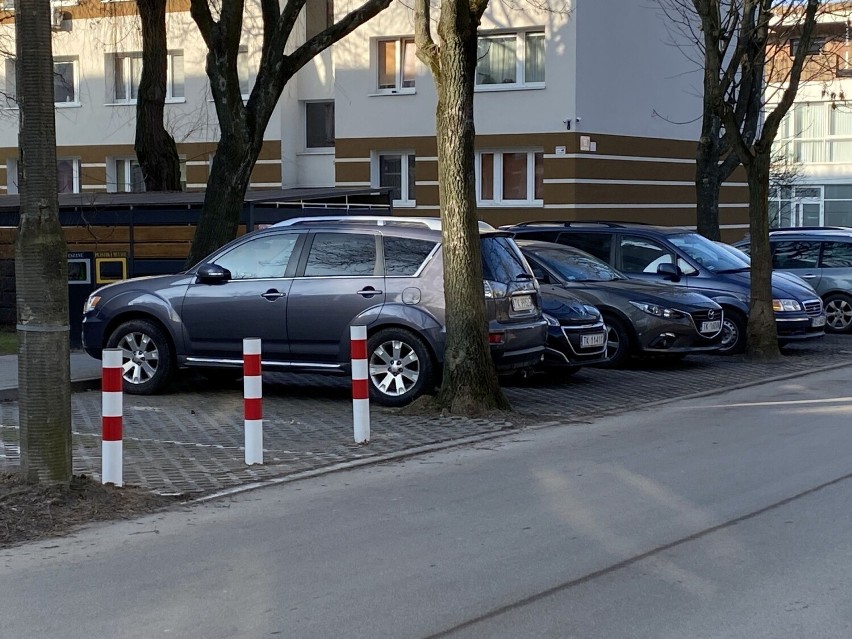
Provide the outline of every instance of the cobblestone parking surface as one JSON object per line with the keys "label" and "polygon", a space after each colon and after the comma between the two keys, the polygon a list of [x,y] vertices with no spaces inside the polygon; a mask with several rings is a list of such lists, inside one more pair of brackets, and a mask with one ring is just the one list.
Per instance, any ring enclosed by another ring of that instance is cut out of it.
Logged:
{"label": "cobblestone parking surface", "polygon": [[[267,374],[264,385],[264,466],[245,466],[243,459],[242,384],[212,390],[200,379],[188,377],[170,394],[152,397],[124,396],[124,480],[163,493],[181,493],[194,496],[251,483],[363,460],[376,459],[422,447],[551,422],[568,424],[608,414],[643,408],[653,403],[744,384],[757,383],[783,375],[795,375],[830,366],[852,364],[852,336],[828,336],[823,339],[789,346],[781,362],[752,362],[739,357],[695,356],[679,361],[636,361],[626,370],[586,369],[559,383],[540,374],[529,381],[507,382],[504,388],[515,412],[500,419],[470,419],[450,417],[405,415],[396,410],[372,406],[371,440],[366,446],[353,443],[349,381],[344,378]],[[74,471],[100,477],[100,392],[92,391],[72,394]],[[15,468],[19,459],[17,402],[0,402],[0,469]]]}

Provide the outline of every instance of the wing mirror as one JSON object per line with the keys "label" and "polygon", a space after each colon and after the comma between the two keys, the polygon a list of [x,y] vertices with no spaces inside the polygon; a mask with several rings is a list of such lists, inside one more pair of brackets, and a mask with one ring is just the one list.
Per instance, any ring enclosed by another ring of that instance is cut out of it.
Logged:
{"label": "wing mirror", "polygon": [[231,279],[231,274],[229,270],[219,265],[213,264],[204,264],[199,267],[196,274],[199,280],[199,281],[212,284],[225,282]]}
{"label": "wing mirror", "polygon": [[663,276],[667,279],[676,282],[680,280],[682,273],[681,269],[674,264],[670,263],[663,263],[658,265],[657,269],[657,273]]}

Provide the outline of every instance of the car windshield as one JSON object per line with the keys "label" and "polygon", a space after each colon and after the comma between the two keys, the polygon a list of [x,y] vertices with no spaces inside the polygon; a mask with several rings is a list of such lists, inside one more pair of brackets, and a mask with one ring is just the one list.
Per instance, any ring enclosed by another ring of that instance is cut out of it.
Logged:
{"label": "car windshield", "polygon": [[749,263],[733,253],[721,247],[698,233],[684,233],[667,236],[670,242],[689,256],[694,261],[708,270],[714,273],[736,272],[749,270]]}
{"label": "car windshield", "polygon": [[560,278],[566,281],[608,281],[626,279],[623,275],[604,262],[588,254],[578,251],[563,250],[558,248],[548,249],[541,249],[537,248],[532,254],[552,270],[556,272]]}

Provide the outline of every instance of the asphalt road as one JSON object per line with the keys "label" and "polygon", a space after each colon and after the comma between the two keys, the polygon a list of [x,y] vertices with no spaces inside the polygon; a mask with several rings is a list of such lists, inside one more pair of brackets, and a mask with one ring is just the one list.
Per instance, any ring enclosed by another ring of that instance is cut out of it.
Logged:
{"label": "asphalt road", "polygon": [[327,475],[134,521],[92,527],[69,538],[0,551],[0,637],[145,637],[356,637],[668,638],[729,637],[770,638],[845,638],[852,636],[852,538],[852,367],[578,424],[519,432],[507,438],[389,464]]}

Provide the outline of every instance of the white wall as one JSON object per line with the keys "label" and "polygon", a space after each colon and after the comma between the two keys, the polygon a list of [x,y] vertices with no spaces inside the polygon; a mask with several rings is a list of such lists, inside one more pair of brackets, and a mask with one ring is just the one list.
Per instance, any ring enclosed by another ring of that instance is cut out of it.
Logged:
{"label": "white wall", "polygon": [[[581,119],[578,130],[586,132],[692,140],[697,138],[700,131],[702,80],[700,69],[672,44],[674,35],[666,29],[667,21],[655,1],[623,0],[577,0],[577,114]],[[680,43],[692,45],[679,37]]]}

